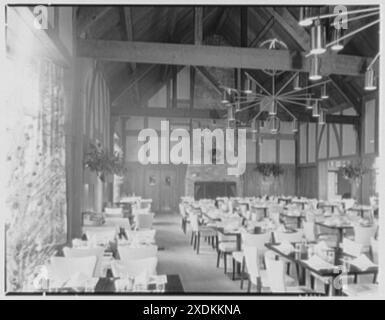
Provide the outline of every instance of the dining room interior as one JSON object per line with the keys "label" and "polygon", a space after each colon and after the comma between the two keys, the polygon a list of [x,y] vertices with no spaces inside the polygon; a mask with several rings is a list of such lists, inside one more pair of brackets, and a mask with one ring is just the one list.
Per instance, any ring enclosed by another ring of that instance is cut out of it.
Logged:
{"label": "dining room interior", "polygon": [[374,298],[379,294],[380,158],[380,5],[315,6],[185,5],[64,5],[6,5],[4,13],[6,99],[2,114],[5,165],[2,174],[4,209],[4,290],[6,294],[77,295],[211,295],[220,294]]}

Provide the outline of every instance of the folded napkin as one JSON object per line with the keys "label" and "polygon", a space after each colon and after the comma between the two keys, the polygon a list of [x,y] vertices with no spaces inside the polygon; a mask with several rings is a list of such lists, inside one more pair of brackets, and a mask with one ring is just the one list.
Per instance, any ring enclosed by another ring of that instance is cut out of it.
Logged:
{"label": "folded napkin", "polygon": [[149,283],[164,284],[168,283],[167,282],[167,275],[153,275],[149,277]]}
{"label": "folded napkin", "polygon": [[135,277],[134,283],[135,287],[138,286],[144,286],[146,287],[149,281],[149,276],[147,272],[145,271]]}
{"label": "folded napkin", "polygon": [[282,252],[283,254],[288,255],[294,251],[294,248],[292,244],[287,241],[283,241],[280,245],[275,246],[278,250]]}
{"label": "folded napkin", "polygon": [[364,271],[372,267],[376,267],[377,265],[372,262],[365,254],[363,254],[358,257],[354,259],[349,261],[350,264],[354,266],[363,271]]}
{"label": "folded napkin", "polygon": [[310,259],[304,261],[305,263],[314,269],[319,270],[324,270],[333,269],[334,267],[335,266],[327,262],[318,256],[317,255],[313,255]]}
{"label": "folded napkin", "polygon": [[321,252],[329,250],[329,246],[327,245],[326,241],[321,241],[317,243],[314,247],[314,252],[317,253],[317,251]]}
{"label": "folded napkin", "polygon": [[84,288],[89,286],[93,289],[94,289],[98,280],[98,278],[93,278],[89,277],[83,273],[79,272],[78,272],[74,274],[73,275],[64,285],[65,287],[72,288]]}

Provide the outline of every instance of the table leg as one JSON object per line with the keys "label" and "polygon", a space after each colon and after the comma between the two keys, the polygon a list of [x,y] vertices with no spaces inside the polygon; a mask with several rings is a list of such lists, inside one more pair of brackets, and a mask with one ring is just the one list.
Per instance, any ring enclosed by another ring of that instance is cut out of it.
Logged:
{"label": "table leg", "polygon": [[[239,234],[237,234],[236,239],[237,245],[236,243],[237,251],[241,251],[241,235]],[[241,267],[239,263],[238,262],[236,268],[237,274],[240,274],[241,272],[241,268],[239,267]]]}

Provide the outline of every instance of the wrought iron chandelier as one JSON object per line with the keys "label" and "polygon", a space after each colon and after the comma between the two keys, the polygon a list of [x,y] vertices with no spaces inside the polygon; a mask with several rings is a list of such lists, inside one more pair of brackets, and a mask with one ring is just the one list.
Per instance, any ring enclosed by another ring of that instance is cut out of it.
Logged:
{"label": "wrought iron chandelier", "polygon": [[[319,67],[319,57],[317,56],[324,54],[330,46],[332,51],[341,51],[344,47],[343,40],[354,35],[379,23],[381,19],[377,19],[366,24],[359,28],[345,34],[343,24],[373,16],[379,15],[380,11],[379,7],[360,9],[347,11],[345,12],[337,10],[332,13],[312,16],[312,7],[300,7],[299,25],[305,27],[310,27],[311,41],[311,45],[310,52],[305,56],[307,57],[311,56],[311,72],[310,76],[312,80],[318,80],[322,78],[318,71]],[[365,76],[365,90],[370,91],[375,90],[377,87],[376,82],[377,78],[374,71],[373,66],[379,57],[379,52],[373,59],[366,69]],[[326,43],[326,30],[325,25],[322,24],[322,20],[330,19],[334,17],[334,21],[330,25],[334,27],[331,42]],[[351,17],[352,15],[356,15],[361,13],[361,15]]]}
{"label": "wrought iron chandelier", "polygon": [[[251,120],[251,131],[253,140],[255,141],[260,128],[258,121],[262,115],[268,113],[266,120],[266,124],[272,134],[278,134],[280,127],[280,119],[278,116],[278,109],[282,109],[290,118],[292,131],[294,133],[298,131],[298,118],[287,108],[287,104],[292,105],[300,106],[312,111],[312,116],[318,118],[318,124],[323,125],[326,121],[326,112],[321,106],[321,101],[328,98],[327,87],[328,80],[305,86],[301,86],[301,76],[304,76],[298,72],[294,72],[288,80],[278,88],[276,81],[276,77],[284,72],[277,70],[262,70],[271,77],[271,90],[267,89],[247,72],[245,72],[246,80],[246,85],[244,90],[240,90],[228,87],[224,87],[221,103],[227,107],[227,115],[228,125],[231,126],[236,122],[236,115],[241,112],[260,106],[259,111]],[[287,48],[285,44],[281,41],[276,39],[269,39],[259,46],[268,46],[269,49],[278,49],[277,46]],[[317,78],[317,65],[310,72],[309,79]],[[308,90],[319,86],[321,95],[317,96]],[[253,93],[252,83],[261,91]],[[286,90],[290,84],[292,84],[292,89]]]}

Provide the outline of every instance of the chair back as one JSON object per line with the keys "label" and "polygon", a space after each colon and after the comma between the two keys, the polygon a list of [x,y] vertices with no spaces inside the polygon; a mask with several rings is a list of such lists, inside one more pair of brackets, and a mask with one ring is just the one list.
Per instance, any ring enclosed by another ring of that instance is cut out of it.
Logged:
{"label": "chair back", "polygon": [[355,202],[355,199],[343,199],[342,201],[344,204],[345,210],[349,210],[350,209],[354,206]]}
{"label": "chair back", "polygon": [[129,222],[128,218],[110,217],[106,217],[105,219],[105,223],[106,225],[115,227],[118,232],[121,231],[118,229],[123,228],[127,230],[130,230],[131,228],[130,222]]}
{"label": "chair back", "polygon": [[141,243],[141,242],[148,243],[154,243],[155,241],[156,230],[154,229],[150,229],[152,230],[141,230],[131,231],[126,233],[127,236],[129,241],[131,241]]}
{"label": "chair back", "polygon": [[260,277],[259,253],[257,247],[253,246],[245,246],[244,245],[243,250],[245,261],[246,268],[249,275],[250,276],[250,280],[253,284],[257,284],[257,278]]}
{"label": "chair back", "polygon": [[315,224],[314,222],[304,221],[303,224],[303,230],[305,237],[307,240],[308,241],[314,241],[316,240],[315,233]]}
{"label": "chair back", "polygon": [[370,240],[375,234],[378,226],[374,225],[369,227],[359,226],[361,225],[357,225],[355,226],[354,227],[354,241],[358,243],[365,247],[371,246],[370,245]]}
{"label": "chair back", "polygon": [[119,208],[115,208],[107,207],[104,209],[104,213],[106,217],[123,217],[123,208],[117,207]]}
{"label": "chair back", "polygon": [[141,229],[150,229],[152,228],[153,220],[153,214],[151,213],[141,213],[136,216],[136,228],[140,230]]}
{"label": "chair back", "polygon": [[157,275],[156,269],[158,260],[155,256],[150,258],[135,260],[128,262],[127,261],[123,262],[118,260],[114,260],[111,264],[112,273],[114,277],[125,278],[131,277],[135,277],[141,275],[145,273],[148,275]]}
{"label": "chair back", "polygon": [[179,206],[179,211],[180,215],[184,218],[186,217],[186,212],[184,204],[180,203]]}
{"label": "chair back", "polygon": [[270,242],[271,233],[267,232],[259,234],[252,234],[247,232],[243,232],[241,235],[242,239],[242,246],[245,247],[254,247],[262,254],[267,250],[265,245],[266,243]]}
{"label": "chair back", "polygon": [[352,256],[357,257],[361,254],[363,246],[361,244],[351,240],[347,238],[343,238],[343,242],[342,245],[344,253],[345,253]]}
{"label": "chair back", "polygon": [[152,200],[153,199],[142,199],[139,204],[139,208],[143,210],[147,210],[148,213],[151,210]]}
{"label": "chair back", "polygon": [[295,232],[288,232],[276,231],[274,232],[275,240],[276,242],[280,243],[286,241],[290,243],[301,242],[303,237],[303,231],[301,230],[299,230]]}
{"label": "chair back", "polygon": [[118,251],[121,262],[122,261],[125,263],[135,260],[138,260],[147,258],[156,257],[158,248],[156,245],[145,245],[137,247],[132,247],[123,245],[119,245],[118,247]]}
{"label": "chair back", "polygon": [[198,232],[199,230],[199,219],[197,214],[191,214],[190,217],[190,222],[191,228],[193,232]]}
{"label": "chair back", "polygon": [[64,256],[70,258],[74,258],[87,257],[94,256],[97,258],[95,268],[93,274],[94,277],[103,277],[102,270],[102,263],[104,252],[104,248],[100,247],[92,248],[74,248],[64,247],[63,250]]}
{"label": "chair back", "polygon": [[371,250],[372,258],[374,263],[378,264],[378,240],[376,240],[373,236],[371,239]]}
{"label": "chair back", "polygon": [[285,262],[281,260],[277,260],[273,258],[269,251],[265,253],[265,260],[268,286],[269,286],[272,292],[277,293],[282,293],[286,292],[285,279]]}
{"label": "chair back", "polygon": [[60,282],[68,281],[71,277],[78,273],[80,273],[89,278],[92,278],[94,273],[97,259],[97,256],[78,257],[59,257],[55,256],[50,258],[50,263],[47,268],[48,270],[48,275],[49,279]]}
{"label": "chair back", "polygon": [[117,235],[116,228],[114,227],[96,227],[94,228],[87,228],[86,231],[87,241],[88,239],[90,243],[96,242],[94,243],[99,244],[105,245],[111,242],[115,241],[116,235]]}

